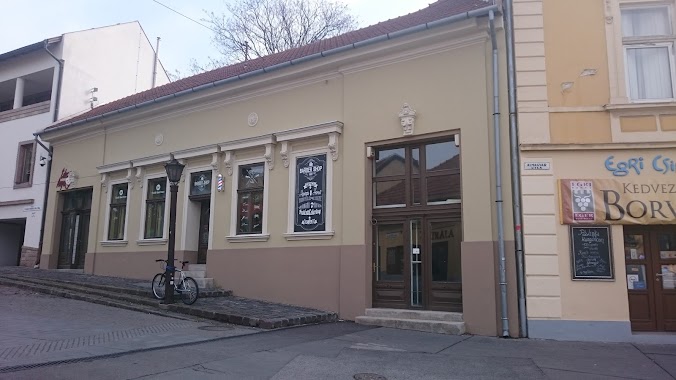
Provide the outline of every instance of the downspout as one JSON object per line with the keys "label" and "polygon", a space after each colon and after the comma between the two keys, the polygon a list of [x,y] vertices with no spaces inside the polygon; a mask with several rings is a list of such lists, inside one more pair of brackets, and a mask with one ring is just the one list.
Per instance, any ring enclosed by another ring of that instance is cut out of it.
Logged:
{"label": "downspout", "polygon": [[503,0],[503,13],[505,26],[508,85],[509,117],[510,145],[511,172],[513,212],[517,282],[520,337],[528,337],[528,326],[526,304],[525,276],[522,219],[521,196],[519,143],[517,113],[516,77],[514,43],[513,10],[513,0]]}
{"label": "downspout", "polygon": [[500,301],[500,311],[502,331],[502,337],[510,337],[507,303],[506,259],[505,250],[503,213],[502,178],[502,173],[500,119],[499,65],[498,58],[498,48],[495,28],[494,13],[491,9],[489,13],[490,30],[492,47],[492,70],[493,104],[494,153],[496,191],[496,212],[498,232],[498,249],[499,271]]}
{"label": "downspout", "polygon": [[160,37],[157,37],[156,44],[156,48],[154,54],[153,68],[152,75],[152,79],[151,88],[155,88],[156,86],[157,68],[157,64],[159,56],[159,51]]}
{"label": "downspout", "polygon": [[[34,133],[35,142],[42,146],[47,151],[49,156],[47,162],[47,173],[44,192],[43,201],[41,220],[40,236],[39,240],[38,255],[36,263],[36,267],[39,267],[41,259],[44,239],[44,233],[46,221],[46,213],[49,191],[52,164],[53,148],[51,147],[46,147],[39,139],[38,133]],[[58,120],[59,105],[60,101],[64,66],[64,60],[57,58],[48,48],[48,40],[44,40],[44,49],[59,65],[54,111],[53,114],[53,123]]]}

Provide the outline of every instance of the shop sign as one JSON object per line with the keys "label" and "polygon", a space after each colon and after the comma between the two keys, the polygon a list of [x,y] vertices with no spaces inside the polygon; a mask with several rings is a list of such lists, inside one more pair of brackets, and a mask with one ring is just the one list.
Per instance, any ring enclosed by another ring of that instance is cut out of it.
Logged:
{"label": "shop sign", "polygon": [[211,171],[202,172],[191,174],[191,184],[190,195],[196,196],[199,195],[209,195],[211,192],[211,179],[212,175]]}
{"label": "shop sign", "polygon": [[676,223],[676,181],[644,180],[639,181],[607,179],[582,180],[576,179],[561,179],[559,183],[559,190],[561,210],[561,224],[672,224]]}
{"label": "shop sign", "polygon": [[612,259],[611,238],[609,226],[570,226],[572,276],[573,280],[610,280],[614,278]]}
{"label": "shop sign", "polygon": [[619,160],[614,157],[616,156],[608,156],[604,163],[605,168],[615,176],[620,177],[631,175],[640,175],[646,171],[651,171],[655,173],[664,175],[671,174],[676,174],[676,161],[672,158],[661,155],[657,155],[649,157],[638,156],[629,158],[625,160]]}
{"label": "shop sign", "polygon": [[296,167],[295,213],[294,232],[325,231],[325,194],[326,172],[326,154],[297,158]]}
{"label": "shop sign", "polygon": [[68,190],[71,186],[75,186],[77,179],[77,174],[72,170],[67,170],[66,168],[62,168],[61,174],[56,183],[57,189],[62,190]]}

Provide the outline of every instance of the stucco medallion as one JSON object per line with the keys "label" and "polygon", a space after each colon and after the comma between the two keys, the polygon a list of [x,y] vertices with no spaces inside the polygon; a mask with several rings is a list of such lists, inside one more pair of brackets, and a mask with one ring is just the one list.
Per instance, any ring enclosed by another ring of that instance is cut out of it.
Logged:
{"label": "stucco medallion", "polygon": [[259,118],[257,114],[258,113],[252,112],[248,115],[248,125],[251,127],[253,127],[257,125]]}
{"label": "stucco medallion", "polygon": [[158,146],[162,145],[164,138],[163,133],[162,135],[161,133],[156,135],[154,141],[156,146]]}
{"label": "stucco medallion", "polygon": [[412,135],[414,132],[414,128],[416,115],[416,111],[410,107],[408,103],[404,103],[404,104],[399,114],[400,122],[403,129],[403,135]]}

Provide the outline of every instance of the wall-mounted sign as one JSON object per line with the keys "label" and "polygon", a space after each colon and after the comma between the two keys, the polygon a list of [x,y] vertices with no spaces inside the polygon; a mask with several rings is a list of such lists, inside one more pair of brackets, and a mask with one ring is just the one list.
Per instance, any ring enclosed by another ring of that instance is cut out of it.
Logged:
{"label": "wall-mounted sign", "polygon": [[615,156],[609,156],[604,162],[605,168],[615,176],[622,177],[635,174],[636,175],[640,175],[646,171],[652,171],[656,173],[664,175],[669,174],[676,174],[676,162],[674,159],[661,155],[657,155],[649,157],[643,157],[641,156],[629,158],[625,160],[616,159]]}
{"label": "wall-mounted sign", "polygon": [[314,155],[316,156],[301,157],[296,159],[296,180],[295,203],[295,211],[294,232],[320,231],[325,231],[325,203],[326,197],[325,193],[326,175],[326,154]]}
{"label": "wall-mounted sign", "polygon": [[559,181],[559,189],[561,209],[561,224],[676,224],[676,182],[653,180],[633,181],[629,180],[625,181],[609,179],[579,180],[563,179]]}
{"label": "wall-mounted sign", "polygon": [[571,253],[571,260],[572,278],[575,280],[583,279],[590,280],[610,280],[614,278],[612,259],[612,254],[610,234],[610,228],[607,226],[570,226]]}
{"label": "wall-mounted sign", "polygon": [[190,195],[193,196],[209,195],[211,192],[212,171],[205,171],[203,172],[193,173],[191,176],[190,191]]}
{"label": "wall-mounted sign", "polygon": [[77,181],[77,176],[74,170],[70,170],[70,171],[65,168],[63,168],[60,176],[57,181],[56,185],[57,189],[62,190],[66,190],[75,185]]}
{"label": "wall-mounted sign", "polygon": [[549,170],[551,169],[550,162],[524,162],[524,170],[531,170],[544,171]]}

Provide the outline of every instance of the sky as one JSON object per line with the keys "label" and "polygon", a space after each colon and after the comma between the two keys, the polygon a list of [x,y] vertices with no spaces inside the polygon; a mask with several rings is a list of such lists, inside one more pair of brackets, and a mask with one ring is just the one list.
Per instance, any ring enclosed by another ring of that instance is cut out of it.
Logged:
{"label": "sky", "polygon": [[[159,51],[162,64],[169,73],[173,73],[177,70],[184,75],[189,74],[190,61],[193,57],[199,63],[206,63],[209,56],[217,56],[215,48],[211,44],[211,31],[175,13],[151,0],[0,0],[2,7],[0,14],[0,53],[2,53],[69,32],[138,20],[154,47],[157,36],[161,38]],[[425,7],[436,0],[343,0],[362,27],[412,12]],[[231,0],[157,0],[160,2],[197,21],[206,17],[204,10],[220,13],[225,12],[225,4]]]}

